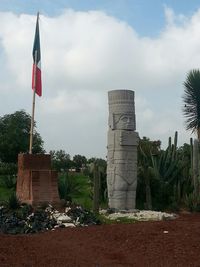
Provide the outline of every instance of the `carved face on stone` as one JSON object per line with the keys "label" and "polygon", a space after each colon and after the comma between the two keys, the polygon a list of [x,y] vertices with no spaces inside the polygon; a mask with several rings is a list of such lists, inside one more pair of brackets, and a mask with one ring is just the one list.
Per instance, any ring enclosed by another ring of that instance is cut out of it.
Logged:
{"label": "carved face on stone", "polygon": [[115,129],[124,130],[135,130],[135,119],[133,114],[129,113],[125,113],[121,114],[118,114],[113,117],[115,117],[114,121],[115,119]]}

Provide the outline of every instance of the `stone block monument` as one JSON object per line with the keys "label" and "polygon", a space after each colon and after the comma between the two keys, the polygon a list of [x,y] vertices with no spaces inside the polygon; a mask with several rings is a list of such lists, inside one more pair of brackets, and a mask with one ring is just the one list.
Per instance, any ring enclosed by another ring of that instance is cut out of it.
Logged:
{"label": "stone block monument", "polygon": [[51,170],[51,156],[46,154],[18,154],[18,167],[17,188],[16,193],[21,202],[33,205],[38,205],[48,203],[55,205],[60,205],[60,201],[58,191],[57,176],[57,172]]}
{"label": "stone block monument", "polygon": [[109,122],[107,150],[107,183],[109,203],[109,208],[117,210],[130,210],[135,209],[135,205],[137,181],[137,147],[139,138],[137,132],[135,132],[136,128],[135,112],[134,95],[134,91],[128,90],[114,90],[108,92],[109,114]]}

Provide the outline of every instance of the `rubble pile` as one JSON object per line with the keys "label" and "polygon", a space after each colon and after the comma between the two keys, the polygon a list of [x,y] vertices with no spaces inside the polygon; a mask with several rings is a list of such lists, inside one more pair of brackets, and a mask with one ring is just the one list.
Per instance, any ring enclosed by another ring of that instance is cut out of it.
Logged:
{"label": "rubble pile", "polygon": [[119,219],[117,218],[122,218],[124,217],[129,219],[133,219],[137,221],[152,221],[169,220],[177,218],[177,215],[173,213],[169,213],[158,211],[146,210],[142,210],[124,211],[114,211],[102,210],[101,213],[109,219],[114,221],[115,220]]}
{"label": "rubble pile", "polygon": [[15,210],[9,210],[7,207],[3,206],[0,207],[0,233],[13,234],[25,234],[41,232],[41,231],[54,230],[57,228],[84,226],[100,224],[100,222],[93,213],[85,209],[80,206],[67,207],[64,212],[60,212],[54,208],[50,205],[45,209],[40,208],[34,209],[29,205],[24,204],[19,209]]}

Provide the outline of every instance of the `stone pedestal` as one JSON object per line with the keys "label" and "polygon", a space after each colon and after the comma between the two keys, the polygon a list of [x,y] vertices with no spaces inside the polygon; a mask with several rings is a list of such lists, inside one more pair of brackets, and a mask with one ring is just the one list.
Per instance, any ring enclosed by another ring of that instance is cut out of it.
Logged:
{"label": "stone pedestal", "polygon": [[16,193],[21,202],[33,205],[38,205],[45,204],[49,203],[55,205],[59,205],[60,201],[58,191],[57,176],[57,172],[51,170],[51,159],[50,155],[42,154],[18,154],[18,167],[17,188]]}

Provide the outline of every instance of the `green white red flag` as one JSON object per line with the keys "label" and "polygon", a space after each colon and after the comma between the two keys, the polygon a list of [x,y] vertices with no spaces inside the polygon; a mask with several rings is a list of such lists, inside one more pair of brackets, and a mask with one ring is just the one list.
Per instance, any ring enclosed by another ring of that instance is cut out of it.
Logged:
{"label": "green white red flag", "polygon": [[33,62],[32,79],[32,89],[35,90],[36,94],[39,96],[43,95],[42,94],[42,89],[41,72],[41,60],[40,43],[39,26],[39,14],[38,12],[37,17],[36,26],[34,42],[33,47],[33,53],[32,51],[33,58]]}

